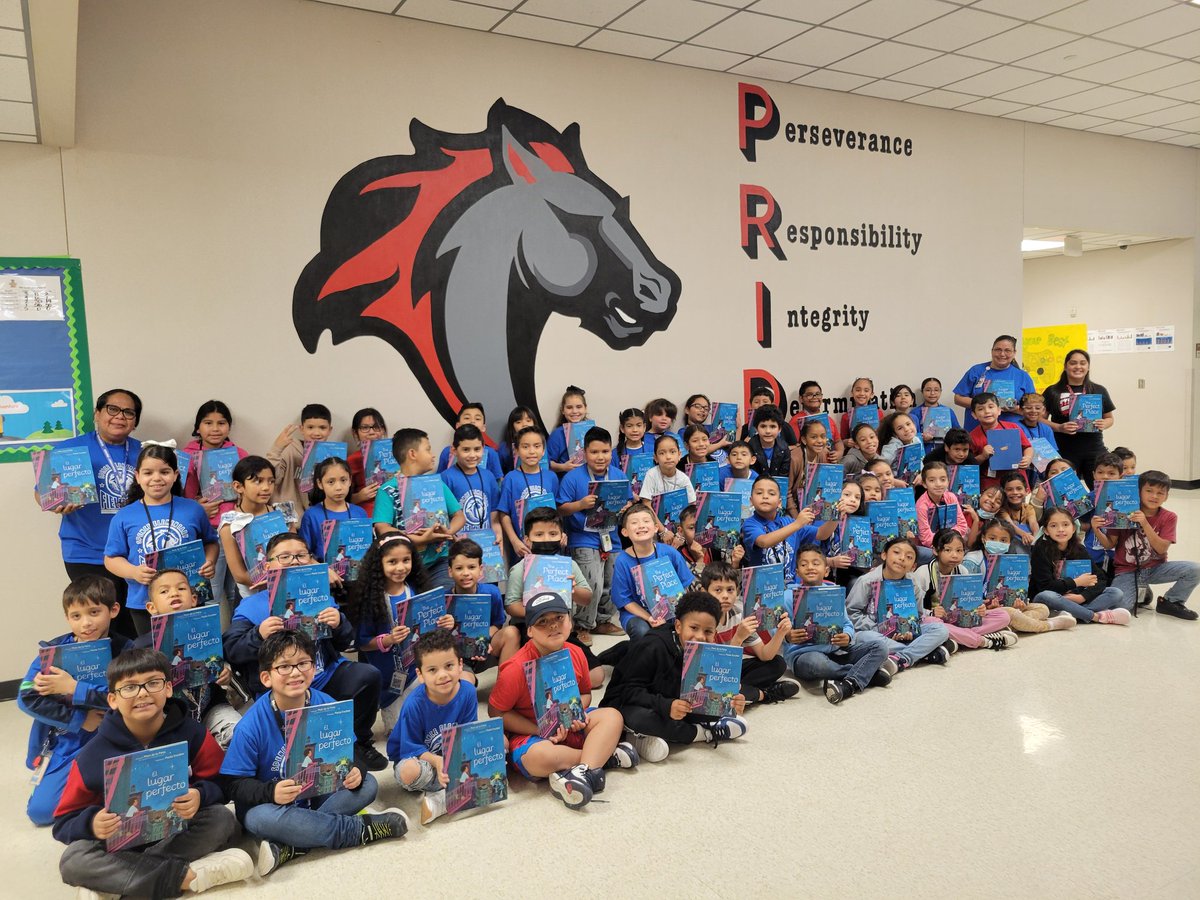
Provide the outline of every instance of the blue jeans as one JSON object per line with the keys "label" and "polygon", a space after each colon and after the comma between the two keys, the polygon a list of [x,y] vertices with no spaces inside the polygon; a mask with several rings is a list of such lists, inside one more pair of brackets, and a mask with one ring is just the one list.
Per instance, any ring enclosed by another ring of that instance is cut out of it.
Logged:
{"label": "blue jeans", "polygon": [[358,789],[351,791],[343,788],[331,794],[314,799],[310,808],[269,803],[253,807],[244,815],[244,827],[257,838],[304,849],[321,848],[340,848],[359,845],[362,841],[363,821],[357,814],[375,799],[378,787],[373,775],[366,773]]}
{"label": "blue jeans", "polygon": [[[1175,582],[1164,595],[1164,599],[1185,604],[1192,592],[1200,582],[1200,564],[1189,561],[1173,561],[1167,560],[1155,566],[1142,569],[1140,573],[1136,573],[1138,589],[1149,585]],[[1135,572],[1116,575],[1111,586],[1119,589],[1128,597],[1135,597]]]}
{"label": "blue jeans", "polygon": [[784,643],[782,650],[792,672],[800,680],[846,679],[851,681],[860,689],[865,690],[874,674],[878,671],[888,656],[887,639],[875,632],[859,632],[854,634],[850,646],[827,653],[814,649],[806,650],[799,646]]}
{"label": "blue jeans", "polygon": [[[575,607],[574,622],[576,627],[591,630],[599,623],[609,623],[617,614],[610,595],[614,564],[614,555],[610,552],[606,558],[598,548],[574,547],[568,552],[578,565],[592,591],[592,599],[585,608]],[[614,541],[619,552],[619,541]]]}
{"label": "blue jeans", "polygon": [[920,626],[920,635],[907,644],[879,635],[880,639],[884,642],[888,653],[901,659],[910,667],[923,659],[944,643],[950,635],[943,623],[923,621]]}
{"label": "blue jeans", "polygon": [[648,633],[652,627],[649,621],[633,615],[628,621],[625,626],[625,630],[631,639],[636,639]]}
{"label": "blue jeans", "polygon": [[1067,611],[1079,622],[1088,624],[1094,620],[1094,614],[1102,611],[1123,608],[1131,611],[1135,602],[1132,594],[1126,595],[1118,588],[1110,586],[1092,600],[1084,604],[1079,604],[1053,591],[1045,590],[1036,595],[1033,602],[1044,604],[1054,611]]}

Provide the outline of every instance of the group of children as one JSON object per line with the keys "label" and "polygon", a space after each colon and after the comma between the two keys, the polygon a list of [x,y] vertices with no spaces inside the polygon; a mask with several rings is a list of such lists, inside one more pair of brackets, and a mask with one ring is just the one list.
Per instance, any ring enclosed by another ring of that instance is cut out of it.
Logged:
{"label": "group of children", "polygon": [[[802,414],[787,422],[769,392],[757,391],[743,432],[709,436],[707,396],[688,398],[682,431],[672,431],[679,410],[665,398],[620,412],[618,439],[594,424],[580,438],[569,426],[588,420],[585,392],[572,386],[562,398],[560,424],[547,436],[530,409],[513,409],[497,447],[488,443],[483,408],[468,403],[440,460],[422,430],[401,428],[390,441],[400,477],[441,473],[448,521],[404,522],[398,477],[369,484],[360,452],[319,463],[309,495],[295,488],[303,440],[328,439],[333,421],[326,407],[308,405],[264,457],[243,453],[232,474],[236,501],[214,504],[179,497],[175,450],[148,442],[140,448],[126,506],[112,518],[104,559],[109,572],[125,580],[138,638],[132,643],[111,628],[121,609],[112,582],[93,574],[74,579],[62,598],[69,632],[47,644],[108,641],[112,655],[105,682],[83,683],[35,660],[21,686],[19,705],[35,719],[27,762],[37,782],[26,811],[68,845],[61,867],[66,882],[104,893],[163,896],[262,875],[312,848],[346,848],[404,835],[409,822],[399,809],[361,814],[378,795],[373,773],[391,766],[400,788],[419,794],[422,825],[446,813],[443,733],[478,718],[477,673],[499,666],[486,702],[489,715],[502,720],[509,765],[577,810],[606,788],[607,771],[665,759],[672,744],[731,741],[746,733],[745,708],[794,698],[802,681],[819,681],[827,701],[837,704],[920,663],[944,664],[961,648],[1007,649],[1023,634],[1065,629],[1084,622],[1126,624],[1143,588],[1173,581],[1157,612],[1194,620],[1185,602],[1200,577],[1200,565],[1167,559],[1177,520],[1164,506],[1171,482],[1159,471],[1139,475],[1140,505],[1128,529],[1109,529],[1047,503],[1024,431],[1016,469],[991,472],[993,428],[1009,430],[991,393],[973,397],[974,431],[951,428],[937,444],[923,444],[920,410],[938,405],[940,382],[926,380],[923,407],[901,407],[872,421],[824,417],[820,385],[807,381],[801,390]],[[141,851],[104,852],[120,816],[102,801],[104,759],[123,753],[183,741],[188,745],[191,787],[174,806],[190,827]],[[200,539],[206,554],[201,574],[223,582],[225,666],[213,685],[171,688],[172,662],[151,648],[150,617],[192,608],[200,602],[185,572],[148,565],[150,551]],[[314,640],[271,613],[263,572],[322,561],[323,522],[368,519],[376,536],[352,580],[330,569],[329,605],[316,616],[328,635]],[[299,802],[300,786],[284,770],[282,721],[285,711],[339,700],[353,703],[354,763],[339,790]],[[784,615],[770,634],[741,602],[741,567],[777,564],[792,587],[843,586],[846,614],[828,643],[814,643],[808,626]],[[878,565],[856,569],[845,545],[848,521],[903,482],[891,462],[920,445],[916,529],[876,547]],[[1027,601],[992,602],[976,625],[965,625],[937,599],[941,577],[981,571],[992,559],[1014,551],[1032,556]],[[402,657],[412,632],[392,614],[396,603],[434,587],[490,599],[487,649],[464,660],[449,612]],[[716,553],[696,540],[696,495],[686,465],[717,462],[722,478],[753,480],[737,545]],[[741,686],[725,716],[699,714],[681,694],[685,646],[689,641],[728,644],[742,649]],[[581,719],[541,737],[523,664],[566,649],[584,709]],[[586,527],[596,481],[625,480],[630,455],[654,460],[609,533]],[[266,543],[259,561],[244,558],[235,534],[283,500],[295,504],[298,522]],[[846,479],[832,521],[820,520],[803,498],[817,463],[842,463]],[[526,557],[567,556],[572,573],[570,594],[526,590]],[[654,605],[636,584],[636,568],[653,560],[667,560],[684,591],[675,604]],[[888,581],[911,581],[920,607],[920,628],[898,629],[881,598]],[[230,446],[228,409],[213,400],[197,414],[198,449]],[[510,558],[504,589],[483,581],[483,548],[463,531],[487,532]],[[983,489],[974,507],[951,492],[947,465],[980,464]],[[368,408],[353,417],[355,441],[385,439],[384,417]],[[686,490],[689,503],[676,521],[663,521],[651,500],[670,490]],[[1137,463],[1108,454],[1097,459],[1096,481],[1128,477]],[[873,403],[874,385],[861,378],[851,390],[858,406]],[[237,847],[237,823],[257,841],[256,859]],[[596,656],[592,634],[630,636]],[[388,735],[386,756],[375,747],[373,730],[381,713]],[[1063,577],[1068,560],[1088,560],[1087,573]],[[1069,463],[1054,459],[1042,478]],[[608,681],[598,707],[590,699]]]}

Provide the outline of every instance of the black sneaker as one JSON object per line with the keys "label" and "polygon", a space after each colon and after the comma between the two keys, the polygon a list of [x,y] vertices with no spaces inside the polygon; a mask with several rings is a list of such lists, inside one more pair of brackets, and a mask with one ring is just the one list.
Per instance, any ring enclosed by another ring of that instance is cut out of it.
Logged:
{"label": "black sneaker", "polygon": [[944,665],[949,661],[950,653],[944,644],[936,648],[923,659],[923,661],[929,663],[937,665]]}
{"label": "black sneaker", "polygon": [[582,808],[592,799],[593,791],[590,781],[586,775],[588,771],[586,765],[579,764],[574,767],[551,773],[548,779],[550,788],[562,801],[568,808],[577,809]]}
{"label": "black sneaker", "polygon": [[355,747],[355,756],[370,771],[381,771],[389,767],[388,759],[376,749],[374,745],[366,742],[356,742]]}
{"label": "black sneaker", "polygon": [[799,692],[800,688],[798,684],[790,680],[782,679],[762,690],[763,697],[760,702],[766,704],[778,703],[796,696]]}
{"label": "black sneaker", "polygon": [[361,816],[363,829],[361,841],[363,845],[378,841],[402,837],[408,831],[408,818],[400,809],[391,808],[379,813],[364,814]]}
{"label": "black sneaker", "polygon": [[748,729],[745,720],[738,716],[732,715],[722,717],[714,721],[699,723],[699,728],[703,736],[704,741],[715,748],[722,742],[735,740],[745,735]]}
{"label": "black sneaker", "polygon": [[846,679],[824,680],[823,687],[824,693],[828,702],[835,705],[852,696],[857,692],[857,688],[854,683]]}
{"label": "black sneaker", "polygon": [[587,768],[583,775],[591,788],[593,796],[603,792],[606,786],[606,772],[602,769]]}
{"label": "black sneaker", "polygon": [[1140,593],[1137,603],[1137,607],[1149,607],[1153,601],[1153,590],[1149,587],[1145,587]]}
{"label": "black sneaker", "polygon": [[634,744],[628,741],[622,741],[617,744],[612,755],[603,767],[604,769],[619,768],[631,769],[637,767],[640,762],[640,757],[637,749]]}
{"label": "black sneaker", "polygon": [[1187,620],[1195,620],[1200,617],[1200,614],[1186,606],[1185,604],[1163,598],[1160,598],[1157,602],[1155,609],[1156,613],[1163,614]]}
{"label": "black sneaker", "polygon": [[276,843],[268,841],[260,842],[256,863],[256,872],[261,877],[265,877],[286,863],[293,859],[307,854],[309,850],[294,847],[290,845]]}
{"label": "black sneaker", "polygon": [[885,668],[879,668],[872,676],[867,685],[872,688],[881,687],[885,687],[889,686],[893,678],[892,674]]}

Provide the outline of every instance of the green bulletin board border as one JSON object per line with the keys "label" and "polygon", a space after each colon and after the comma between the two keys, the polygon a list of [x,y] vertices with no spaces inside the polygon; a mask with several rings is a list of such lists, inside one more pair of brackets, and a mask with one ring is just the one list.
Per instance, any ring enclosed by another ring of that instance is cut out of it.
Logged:
{"label": "green bulletin board border", "polygon": [[[0,275],[15,270],[39,269],[58,273],[62,279],[64,317],[68,332],[68,348],[70,353],[76,429],[80,434],[94,429],[89,349],[80,259],[64,257],[0,257]],[[30,461],[32,451],[52,448],[52,444],[15,447],[0,447],[0,463]]]}

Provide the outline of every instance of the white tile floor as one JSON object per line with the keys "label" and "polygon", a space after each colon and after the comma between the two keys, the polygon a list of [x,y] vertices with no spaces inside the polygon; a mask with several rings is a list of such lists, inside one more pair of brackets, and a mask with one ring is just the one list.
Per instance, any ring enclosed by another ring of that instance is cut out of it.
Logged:
{"label": "white tile floor", "polygon": [[[1195,755],[1200,739],[1200,697],[1193,680],[1200,667],[1200,625],[1145,613],[1128,628],[1095,626],[1031,637],[1005,653],[978,651],[958,656],[945,668],[918,668],[893,684],[832,708],[812,690],[781,706],[751,711],[748,737],[736,744],[688,748],[634,773],[611,772],[606,793],[582,812],[568,811],[542,787],[517,782],[507,803],[459,821],[440,821],[395,843],[299,859],[251,888],[257,897],[297,897],[336,887],[334,895],[373,898],[398,893],[499,898],[574,894],[622,897],[776,896],[790,892],[848,897],[1200,898],[1200,786]],[[66,897],[55,867],[62,847],[24,818],[27,774],[17,761],[23,757],[28,725],[14,703],[0,705],[0,804],[3,814],[4,897]],[[1174,492],[1169,504],[1183,523],[1177,558],[1200,559],[1200,492]],[[384,772],[380,799],[415,814],[415,805]]]}

